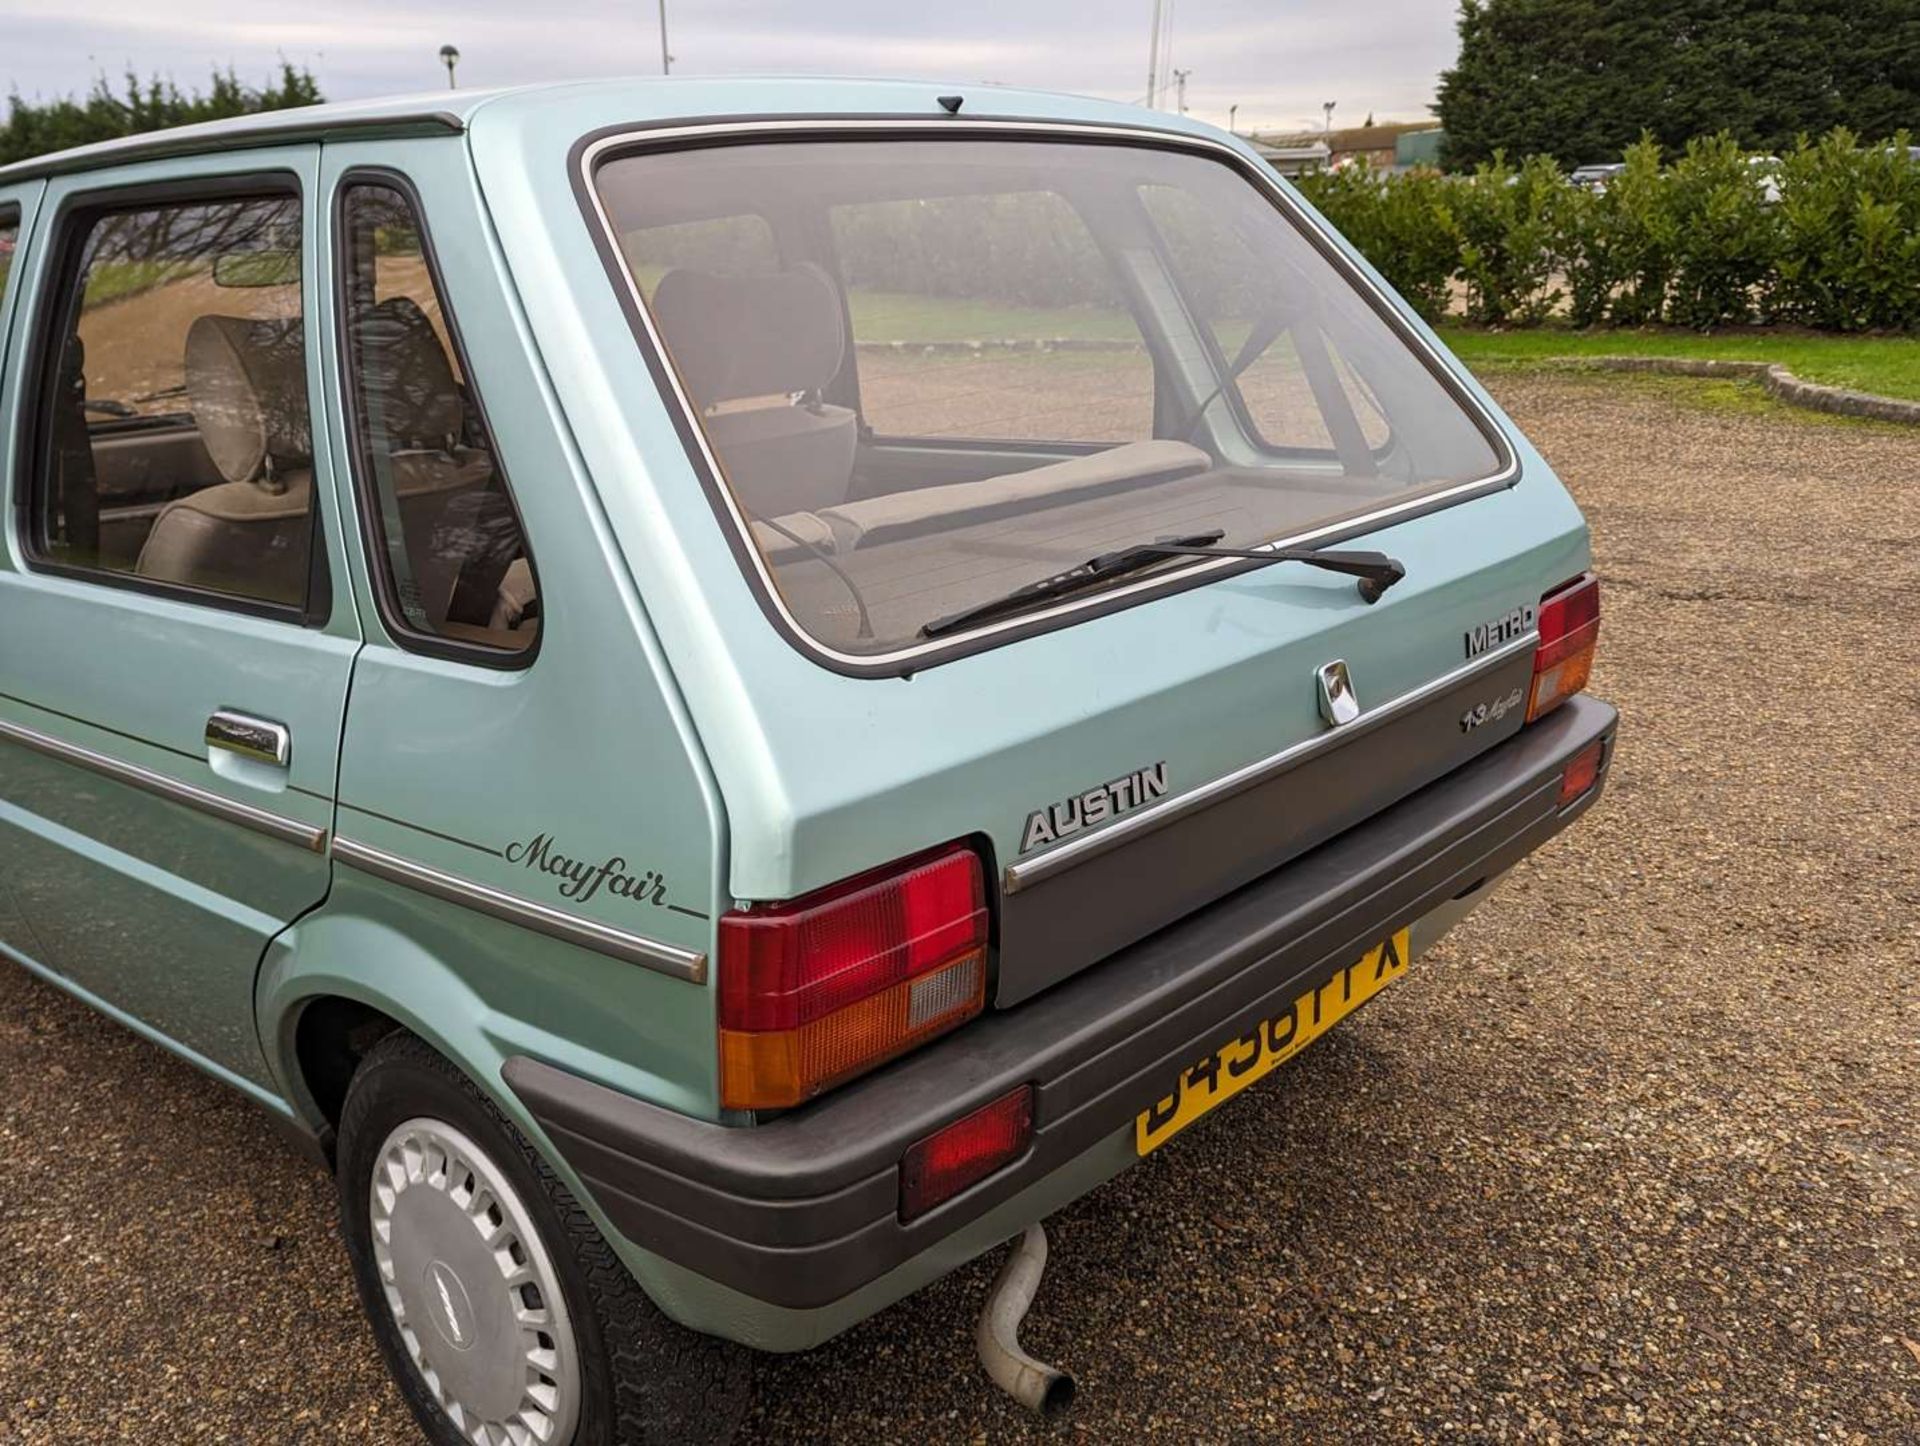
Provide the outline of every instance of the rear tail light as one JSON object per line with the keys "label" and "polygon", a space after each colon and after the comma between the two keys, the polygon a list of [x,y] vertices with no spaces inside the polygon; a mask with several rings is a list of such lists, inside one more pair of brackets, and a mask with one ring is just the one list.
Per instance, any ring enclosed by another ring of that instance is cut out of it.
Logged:
{"label": "rear tail light", "polygon": [[787,1108],[947,1030],[980,1011],[985,999],[987,917],[981,861],[969,848],[954,846],[829,887],[798,900],[729,913],[720,921],[718,943],[721,1085],[723,1106],[734,1109]]}
{"label": "rear tail light", "polygon": [[1571,759],[1564,769],[1558,799],[1559,806],[1563,807],[1575,801],[1591,789],[1597,780],[1604,750],[1604,739],[1592,743]]}
{"label": "rear tail light", "polygon": [[1589,573],[1542,598],[1538,615],[1539,644],[1536,654],[1527,714],[1528,722],[1538,719],[1587,686],[1594,658],[1600,621],[1599,587],[1597,578]]}
{"label": "rear tail light", "polygon": [[1026,1084],[912,1145],[902,1159],[899,1218],[908,1220],[949,1199],[1024,1153],[1032,1138],[1032,1088]]}

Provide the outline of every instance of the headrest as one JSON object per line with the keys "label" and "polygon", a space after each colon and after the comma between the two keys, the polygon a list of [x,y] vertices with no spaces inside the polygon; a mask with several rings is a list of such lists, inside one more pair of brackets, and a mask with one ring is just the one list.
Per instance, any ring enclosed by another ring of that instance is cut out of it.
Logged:
{"label": "headrest", "polygon": [[362,383],[370,408],[379,408],[372,420],[384,431],[384,444],[389,452],[406,448],[445,449],[458,442],[465,429],[465,406],[447,352],[426,313],[408,296],[395,296],[371,306],[356,327]]}
{"label": "headrest", "polygon": [[186,341],[185,374],[190,406],[208,454],[226,481],[247,482],[276,477],[291,465],[308,461],[312,455],[302,324],[300,318],[256,320],[209,314],[194,320]]}
{"label": "headrest", "polygon": [[669,271],[659,282],[651,305],[666,345],[697,406],[707,408],[720,401],[823,389],[838,373],[845,353],[846,329],[840,299],[831,278],[817,265],[805,263],[783,272],[748,276],[726,276],[684,268]]}

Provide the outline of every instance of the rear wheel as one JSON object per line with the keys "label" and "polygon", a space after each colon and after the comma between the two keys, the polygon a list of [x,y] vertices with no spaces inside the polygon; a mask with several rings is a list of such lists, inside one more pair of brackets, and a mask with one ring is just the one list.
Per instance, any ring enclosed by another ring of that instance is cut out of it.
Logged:
{"label": "rear wheel", "polygon": [[414,1036],[395,1033],[368,1052],[349,1088],[339,1129],[338,1174],[343,1226],[359,1290],[387,1365],[428,1438],[445,1446],[639,1446],[645,1443],[722,1442],[732,1437],[748,1404],[749,1353],[674,1325],[646,1298],[580,1206],[526,1140],[459,1071]]}

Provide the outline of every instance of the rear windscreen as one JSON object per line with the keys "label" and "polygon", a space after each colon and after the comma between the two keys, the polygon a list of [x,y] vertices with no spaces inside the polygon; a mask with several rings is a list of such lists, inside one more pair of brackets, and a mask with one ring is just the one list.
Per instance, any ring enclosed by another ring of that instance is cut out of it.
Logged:
{"label": "rear windscreen", "polygon": [[765,573],[791,617],[819,644],[855,657],[898,653],[953,634],[940,624],[1095,555],[1163,537],[1219,534],[1220,545],[1243,548],[1288,539],[1496,475],[1507,464],[1490,431],[1273,201],[1230,164],[1190,152],[1118,144],[968,137],[747,143],[616,156],[594,174],[622,258]]}

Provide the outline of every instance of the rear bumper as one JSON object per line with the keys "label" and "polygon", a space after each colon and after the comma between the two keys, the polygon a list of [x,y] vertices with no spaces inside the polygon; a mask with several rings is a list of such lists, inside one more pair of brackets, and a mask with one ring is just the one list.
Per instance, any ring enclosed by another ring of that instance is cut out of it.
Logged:
{"label": "rear bumper", "polygon": [[[988,1017],[807,1107],[755,1128],[719,1126],[636,1100],[524,1056],[507,1061],[505,1079],[617,1229],[635,1245],[749,1299],[793,1311],[838,1302],[966,1232],[1002,1206],[1097,1150],[1110,1155],[1137,1115],[1164,1095],[1175,1072],[1327,979],[1388,933],[1430,914],[1494,877],[1565,827],[1599,797],[1611,762],[1616,713],[1602,702],[1577,697],[1541,723],[1317,849],[1016,1008]],[[1035,1086],[1035,1142],[1023,1158],[933,1211],[904,1224],[898,1217],[898,1161],[913,1142],[1024,1082]],[[1558,805],[1559,778],[1566,760],[1595,739],[1609,740],[1599,783],[1567,809]]]}

